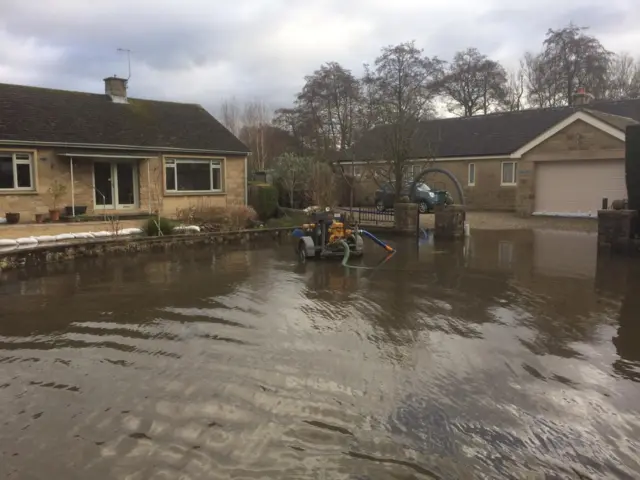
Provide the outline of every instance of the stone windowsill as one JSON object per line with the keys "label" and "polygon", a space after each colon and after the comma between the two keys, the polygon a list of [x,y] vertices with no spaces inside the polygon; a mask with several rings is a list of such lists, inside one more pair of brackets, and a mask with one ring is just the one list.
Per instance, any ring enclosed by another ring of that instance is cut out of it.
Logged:
{"label": "stone windowsill", "polygon": [[172,197],[193,196],[223,196],[227,195],[227,192],[221,192],[165,192],[164,195],[166,197]]}
{"label": "stone windowsill", "polygon": [[38,195],[39,193],[38,191],[34,190],[0,190],[0,195],[10,196],[17,195]]}

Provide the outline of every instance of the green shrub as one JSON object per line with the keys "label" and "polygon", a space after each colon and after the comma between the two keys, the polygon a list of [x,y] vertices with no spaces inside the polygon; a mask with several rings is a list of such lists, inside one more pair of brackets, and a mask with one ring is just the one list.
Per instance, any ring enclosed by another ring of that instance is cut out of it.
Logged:
{"label": "green shrub", "polygon": [[165,217],[160,217],[160,220],[156,217],[152,217],[147,220],[142,227],[143,232],[148,236],[159,236],[160,232],[164,235],[168,235],[172,234],[173,230],[177,223]]}
{"label": "green shrub", "polygon": [[276,216],[278,207],[278,192],[277,188],[269,184],[259,184],[249,186],[249,203],[257,213],[259,218],[264,221],[265,221]]}

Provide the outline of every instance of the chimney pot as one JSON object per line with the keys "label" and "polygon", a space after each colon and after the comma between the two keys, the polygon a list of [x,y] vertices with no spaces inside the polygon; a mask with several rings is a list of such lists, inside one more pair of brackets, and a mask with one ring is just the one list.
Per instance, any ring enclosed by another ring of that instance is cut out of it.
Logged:
{"label": "chimney pot", "polygon": [[119,78],[115,76],[108,77],[104,79],[105,85],[105,94],[109,96],[113,102],[118,103],[127,103],[127,79]]}
{"label": "chimney pot", "polygon": [[573,95],[573,106],[580,106],[585,105],[590,103],[593,98],[594,98],[592,94],[586,92],[586,89],[583,87],[578,87]]}

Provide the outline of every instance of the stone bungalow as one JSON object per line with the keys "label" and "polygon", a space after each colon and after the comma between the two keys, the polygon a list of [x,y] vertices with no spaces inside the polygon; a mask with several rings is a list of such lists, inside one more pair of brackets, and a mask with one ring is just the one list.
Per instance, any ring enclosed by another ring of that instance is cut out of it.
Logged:
{"label": "stone bungalow", "polygon": [[[592,101],[589,94],[578,92],[575,107],[536,109],[462,118],[439,119],[423,122],[415,136],[412,147],[414,157],[405,176],[413,179],[426,165],[444,168],[451,172],[463,186],[467,206],[471,209],[516,211],[522,215],[596,216],[604,198],[611,200],[627,198],[624,165],[626,126],[640,122],[640,99],[617,101]],[[357,178],[365,178],[357,195],[361,204],[371,203],[376,186],[368,172],[375,171],[381,152],[385,151],[383,126],[367,133],[355,147],[353,159],[341,162],[346,172],[354,172]],[[426,177],[427,183],[436,188],[446,188],[456,197],[454,184],[441,173]]]}
{"label": "stone bungalow", "polygon": [[21,221],[32,221],[36,213],[47,213],[53,205],[50,190],[51,185],[64,185],[66,191],[56,207],[79,212],[85,208],[88,214],[142,214],[160,210],[165,216],[174,216],[177,210],[201,202],[220,206],[246,204],[248,148],[200,105],[128,98],[126,79],[112,77],[105,79],[105,94],[94,94],[0,83],[0,217],[9,212],[21,213]]}

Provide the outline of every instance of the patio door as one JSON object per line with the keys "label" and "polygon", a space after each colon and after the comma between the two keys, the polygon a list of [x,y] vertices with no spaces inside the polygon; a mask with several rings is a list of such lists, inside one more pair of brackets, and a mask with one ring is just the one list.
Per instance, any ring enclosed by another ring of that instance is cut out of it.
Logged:
{"label": "patio door", "polygon": [[137,164],[133,162],[123,161],[94,161],[94,191],[96,209],[119,210],[135,209],[138,204],[138,189]]}

